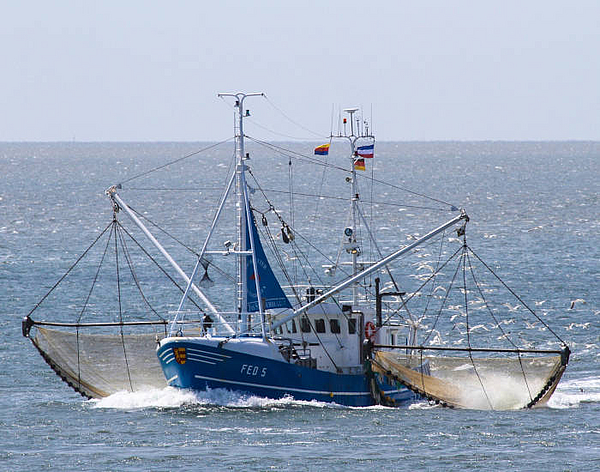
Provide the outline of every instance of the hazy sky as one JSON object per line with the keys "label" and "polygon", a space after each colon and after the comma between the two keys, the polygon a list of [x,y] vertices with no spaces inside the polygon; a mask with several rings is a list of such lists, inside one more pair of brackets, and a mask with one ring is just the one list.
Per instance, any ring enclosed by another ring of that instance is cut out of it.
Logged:
{"label": "hazy sky", "polygon": [[[215,95],[222,91],[262,91],[270,98],[247,101],[257,124],[290,136],[313,140],[320,138],[286,120],[279,110],[308,129],[328,136],[331,125],[332,108],[362,106],[373,117],[375,133],[380,140],[600,140],[600,1],[352,1],[109,1],[0,1],[0,72],[0,141],[117,141],[218,140],[232,136],[231,108]],[[285,139],[248,122],[248,134],[269,139]]]}

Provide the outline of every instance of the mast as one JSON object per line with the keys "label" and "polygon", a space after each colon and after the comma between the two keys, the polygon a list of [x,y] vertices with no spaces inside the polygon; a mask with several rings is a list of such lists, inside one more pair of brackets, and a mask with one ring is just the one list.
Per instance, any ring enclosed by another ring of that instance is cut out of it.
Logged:
{"label": "mast", "polygon": [[[359,251],[356,239],[357,219],[357,209],[359,197],[357,183],[357,176],[354,162],[356,155],[356,142],[359,137],[354,135],[354,114],[357,110],[357,108],[353,108],[344,110],[350,115],[351,133],[349,138],[351,150],[351,173],[352,177],[351,188],[352,193],[351,198],[352,228],[353,232],[352,237],[352,241],[356,246],[351,248],[352,264],[352,275],[356,274],[358,270],[358,259]],[[352,287],[352,305],[355,306],[358,304],[358,286],[355,282]]]}
{"label": "mast", "polygon": [[[251,317],[248,312],[247,299],[247,268],[246,259],[248,250],[246,234],[249,229],[246,225],[249,212],[247,196],[246,178],[245,174],[246,168],[245,162],[246,158],[245,150],[243,121],[246,116],[250,116],[249,110],[244,111],[244,99],[253,96],[264,96],[264,93],[239,93],[219,93],[218,97],[234,97],[237,110],[237,119],[234,125],[236,144],[236,214],[238,231],[237,236],[237,249],[240,253],[237,262],[237,302],[238,320],[241,324],[239,332],[249,331],[251,327]],[[257,293],[261,293],[258,289],[258,278],[256,278],[257,288]],[[260,307],[261,317],[263,314],[262,305]]]}
{"label": "mast", "polygon": [[[351,193],[350,197],[351,207],[351,226],[344,229],[344,235],[347,251],[351,254],[352,271],[352,275],[356,275],[359,271],[358,259],[360,255],[360,246],[357,240],[357,229],[359,221],[359,202],[360,198],[357,181],[357,175],[355,167],[355,161],[357,157],[357,153],[356,144],[359,139],[364,138],[375,139],[372,135],[368,134],[368,127],[366,135],[360,132],[360,128],[357,121],[357,130],[355,135],[354,122],[354,114],[360,109],[356,108],[348,108],[343,111],[349,114],[350,128],[350,134],[346,134],[346,129],[347,119],[343,118],[344,130],[344,135],[336,136],[339,138],[345,138],[349,141],[350,147],[350,151]],[[352,285],[352,306],[358,305],[359,299],[359,283],[358,281]]]}

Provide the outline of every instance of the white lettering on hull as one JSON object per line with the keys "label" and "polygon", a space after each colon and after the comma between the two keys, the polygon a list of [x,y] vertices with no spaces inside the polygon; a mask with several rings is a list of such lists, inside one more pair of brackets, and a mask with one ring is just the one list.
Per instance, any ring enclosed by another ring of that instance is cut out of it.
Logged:
{"label": "white lettering on hull", "polygon": [[241,374],[246,374],[247,376],[251,376],[255,377],[256,376],[265,377],[267,373],[267,368],[265,367],[255,366],[253,365],[243,364],[240,371]]}

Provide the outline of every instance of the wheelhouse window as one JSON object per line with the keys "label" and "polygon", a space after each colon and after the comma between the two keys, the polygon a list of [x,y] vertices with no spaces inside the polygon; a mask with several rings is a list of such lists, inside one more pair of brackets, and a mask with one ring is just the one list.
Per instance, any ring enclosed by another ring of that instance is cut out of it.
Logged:
{"label": "wheelhouse window", "polygon": [[294,320],[292,320],[291,323],[291,332],[293,333],[297,333],[297,331],[296,324]]}
{"label": "wheelhouse window", "polygon": [[348,321],[348,330],[349,334],[356,334],[356,318],[349,318]]}
{"label": "wheelhouse window", "polygon": [[325,325],[325,320],[323,319],[316,319],[315,322],[316,333],[324,333],[326,332]]}
{"label": "wheelhouse window", "polygon": [[334,334],[338,334],[341,332],[339,320],[337,319],[330,319],[329,321],[331,334],[332,333]]}
{"label": "wheelhouse window", "polygon": [[307,317],[302,317],[300,320],[300,328],[303,333],[310,333],[311,329],[310,327],[310,323]]}

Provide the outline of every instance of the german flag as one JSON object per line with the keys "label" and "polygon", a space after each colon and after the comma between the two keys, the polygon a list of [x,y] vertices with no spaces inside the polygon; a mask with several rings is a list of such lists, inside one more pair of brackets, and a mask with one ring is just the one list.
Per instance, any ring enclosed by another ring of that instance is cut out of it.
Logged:
{"label": "german flag", "polygon": [[365,171],[366,170],[364,158],[358,158],[354,160],[354,169],[357,170]]}

